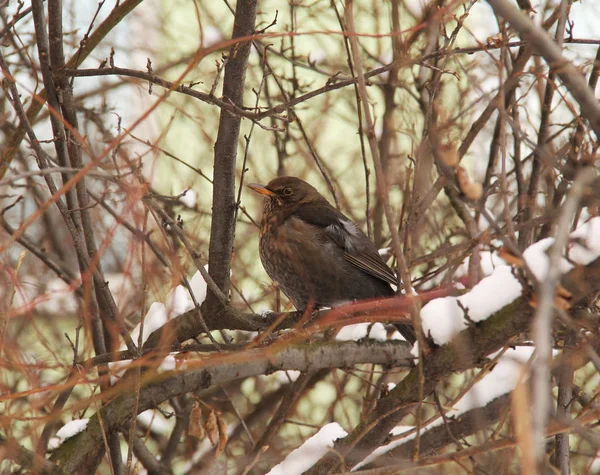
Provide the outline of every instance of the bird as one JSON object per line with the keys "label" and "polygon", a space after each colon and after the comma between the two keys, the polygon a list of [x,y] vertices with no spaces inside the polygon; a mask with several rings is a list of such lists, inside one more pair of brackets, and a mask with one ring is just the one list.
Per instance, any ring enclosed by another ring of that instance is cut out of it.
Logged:
{"label": "bird", "polygon": [[[272,180],[266,185],[252,183],[248,185],[250,189],[264,196],[259,235],[259,252],[261,261],[268,275],[279,284],[280,288],[298,310],[303,311],[311,305],[315,308],[332,307],[352,302],[381,297],[393,297],[395,293],[390,284],[397,285],[398,281],[393,271],[380,256],[376,247],[357,225],[331,205],[313,186],[299,178],[291,176],[282,176]],[[412,344],[417,340],[414,328],[409,324],[397,324],[396,326],[403,337]]]}

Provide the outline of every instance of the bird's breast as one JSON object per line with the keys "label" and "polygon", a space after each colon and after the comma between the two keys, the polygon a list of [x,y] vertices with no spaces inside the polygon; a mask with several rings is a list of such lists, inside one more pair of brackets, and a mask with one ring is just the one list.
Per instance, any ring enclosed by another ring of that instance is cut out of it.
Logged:
{"label": "bird's breast", "polygon": [[306,230],[299,229],[291,219],[281,223],[275,216],[266,216],[261,225],[261,253],[276,254],[288,258],[294,254],[302,251],[301,247],[304,247],[307,242]]}

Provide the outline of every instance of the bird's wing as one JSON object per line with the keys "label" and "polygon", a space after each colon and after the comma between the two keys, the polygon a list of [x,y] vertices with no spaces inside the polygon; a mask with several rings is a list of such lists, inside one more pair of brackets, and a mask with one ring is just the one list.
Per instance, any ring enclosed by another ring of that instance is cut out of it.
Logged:
{"label": "bird's wing", "polygon": [[314,204],[304,204],[297,209],[294,214],[299,218],[306,222],[323,229],[326,236],[343,249],[345,259],[360,270],[392,285],[397,285],[398,281],[394,273],[380,256],[372,242],[354,223],[327,204]]}
{"label": "bird's wing", "polygon": [[349,262],[365,272],[374,276],[381,280],[393,285],[398,285],[398,281],[392,270],[387,265],[378,254],[374,255],[370,253],[363,252],[358,254],[353,254],[346,252],[343,257]]}

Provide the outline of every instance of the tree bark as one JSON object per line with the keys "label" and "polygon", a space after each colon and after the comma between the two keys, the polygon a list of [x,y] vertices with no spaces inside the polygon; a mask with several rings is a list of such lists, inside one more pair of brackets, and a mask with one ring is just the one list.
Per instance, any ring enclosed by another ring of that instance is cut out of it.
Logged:
{"label": "tree bark", "polygon": [[[235,177],[238,142],[241,120],[240,116],[221,110],[219,126],[214,155],[213,198],[211,232],[209,247],[209,271],[212,278],[226,296],[229,291],[230,269],[235,233]],[[224,72],[223,99],[237,106],[242,106],[245,79],[251,45],[251,40],[242,40],[231,47]],[[232,38],[242,38],[254,34],[257,0],[238,0],[236,7]],[[209,291],[203,309],[212,314],[222,307],[215,295]]]}

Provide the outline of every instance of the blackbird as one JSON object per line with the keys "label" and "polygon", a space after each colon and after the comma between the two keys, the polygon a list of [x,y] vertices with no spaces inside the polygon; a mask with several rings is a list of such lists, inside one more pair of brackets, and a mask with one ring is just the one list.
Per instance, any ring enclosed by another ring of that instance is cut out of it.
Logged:
{"label": "blackbird", "polygon": [[[311,185],[296,177],[278,177],[265,185],[249,184],[251,189],[265,196],[263,207],[263,215],[260,227],[260,258],[267,273],[276,282],[298,310],[303,311],[309,304],[317,308],[334,306],[354,301],[396,295],[390,284],[397,284],[397,278],[381,257],[373,243],[352,221],[338,211]],[[407,341],[414,344],[416,337],[413,326],[406,324],[397,324],[397,328]]]}

